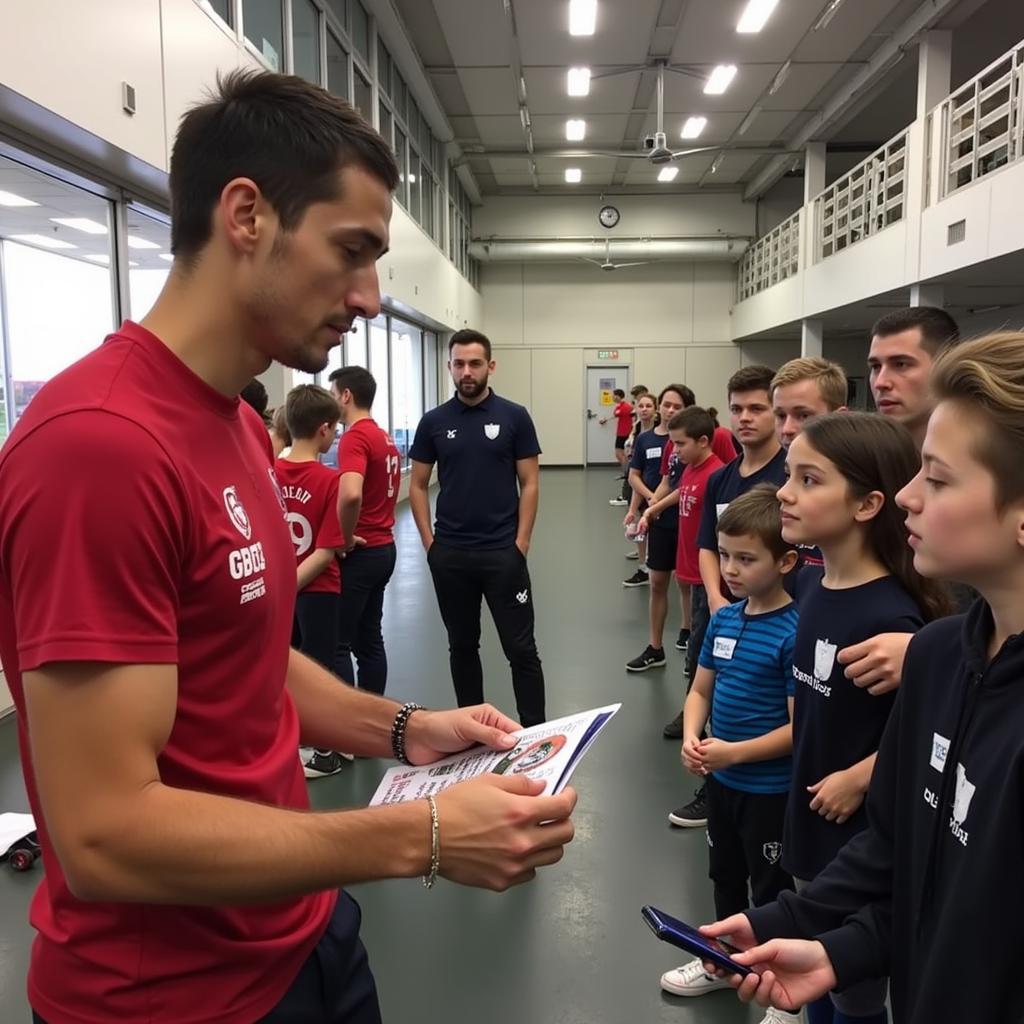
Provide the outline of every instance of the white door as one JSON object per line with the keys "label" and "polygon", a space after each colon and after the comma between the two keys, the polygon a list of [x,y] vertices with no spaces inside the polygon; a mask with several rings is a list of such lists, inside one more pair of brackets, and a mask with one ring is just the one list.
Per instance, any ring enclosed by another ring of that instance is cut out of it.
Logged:
{"label": "white door", "polygon": [[[621,389],[629,396],[629,366],[603,366],[599,367],[588,367],[586,399],[587,407],[587,464],[615,464],[614,450],[616,429],[616,420],[612,414],[615,406],[614,389]],[[600,420],[607,417],[607,422],[601,425]]]}

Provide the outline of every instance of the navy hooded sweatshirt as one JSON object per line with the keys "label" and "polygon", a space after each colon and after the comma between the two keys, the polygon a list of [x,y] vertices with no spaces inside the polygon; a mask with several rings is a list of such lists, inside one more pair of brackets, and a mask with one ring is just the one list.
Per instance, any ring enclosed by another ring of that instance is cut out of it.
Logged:
{"label": "navy hooded sweatshirt", "polygon": [[923,628],[909,644],[900,692],[882,740],[867,800],[868,824],[800,895],[784,892],[776,903],[746,911],[759,942],[775,937],[816,938],[823,942],[838,977],[838,991],[867,978],[888,976],[895,1024],[969,1021],[973,1024],[1006,1024],[1024,1021],[1024,634],[1011,636],[989,663],[986,650],[994,629],[989,605],[979,599],[967,614],[941,619]]}

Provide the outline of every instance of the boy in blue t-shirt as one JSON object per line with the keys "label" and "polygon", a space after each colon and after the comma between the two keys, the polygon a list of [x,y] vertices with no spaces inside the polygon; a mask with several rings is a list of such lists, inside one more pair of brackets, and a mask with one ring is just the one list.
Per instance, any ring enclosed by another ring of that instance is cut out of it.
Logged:
{"label": "boy in blue t-shirt", "polygon": [[[684,708],[682,760],[687,770],[707,780],[709,863],[717,920],[750,907],[772,902],[782,890],[793,890],[793,880],[782,868],[782,837],[791,772],[793,685],[792,660],[798,610],[783,586],[785,577],[797,565],[798,553],[781,538],[780,509],[774,485],[765,483],[734,499],[718,519],[718,544],[722,575],[737,603],[725,605],[711,619],[699,657],[699,666]],[[727,980],[706,975],[700,960],[694,960],[661,976],[661,987],[672,994],[691,996],[730,986]],[[708,737],[701,739],[707,724]]]}

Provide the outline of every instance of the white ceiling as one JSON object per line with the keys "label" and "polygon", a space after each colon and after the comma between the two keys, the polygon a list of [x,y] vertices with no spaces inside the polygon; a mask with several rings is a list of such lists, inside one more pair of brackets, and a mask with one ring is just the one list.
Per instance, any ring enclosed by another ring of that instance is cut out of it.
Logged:
{"label": "white ceiling", "polygon": [[[0,157],[0,190],[33,201],[38,205],[27,207],[11,207],[0,205],[0,239],[8,239],[17,235],[43,235],[74,245],[73,249],[43,249],[66,258],[85,260],[88,255],[105,255],[110,259],[111,237],[109,232],[111,203],[102,197],[70,185],[4,157]],[[128,234],[153,242],[159,249],[129,250],[131,269],[169,269],[170,263],[159,258],[159,253],[169,251],[169,226],[130,208],[128,215]],[[86,218],[108,226],[108,234],[89,234],[73,228],[53,223],[54,218]]]}
{"label": "white ceiling", "polygon": [[[567,29],[568,0],[395,0],[429,78],[483,193],[514,192],[535,184],[520,113],[515,62],[522,67],[535,150],[536,184],[545,191],[566,189],[563,173],[567,166],[582,166],[584,187],[660,189],[737,187],[754,177],[767,158],[763,147],[781,148],[843,86],[924,0],[845,0],[827,28],[812,31],[826,0],[781,0],[763,31],[741,36],[734,29],[747,0],[599,0],[597,30],[593,37],[571,37]],[[665,74],[665,129],[672,149],[711,144],[727,153],[716,174],[708,173],[716,153],[685,158],[673,186],[656,185],[657,168],[640,159],[544,156],[545,151],[587,148],[637,152],[642,137],[656,129],[655,66],[659,60],[682,70]],[[735,63],[739,70],[726,94],[709,97],[702,92],[706,75],[716,63]],[[592,67],[591,95],[580,99],[566,95],[565,70],[574,64]],[[886,105],[880,102],[878,138],[861,117],[857,142],[881,144],[894,132],[884,133]],[[707,128],[697,141],[683,143],[679,134],[684,119],[694,114],[708,118]],[[566,143],[564,129],[568,117],[583,117],[588,134],[583,144]],[[984,0],[961,0],[941,24],[949,28],[967,17]],[[786,60],[792,61],[788,77],[775,95],[767,96],[771,83]],[[757,104],[763,108],[743,137],[737,129]],[[906,109],[907,59],[902,66],[901,115]],[[1020,0],[988,0],[988,5],[1020,6]],[[743,147],[762,147],[762,152],[744,152]]]}

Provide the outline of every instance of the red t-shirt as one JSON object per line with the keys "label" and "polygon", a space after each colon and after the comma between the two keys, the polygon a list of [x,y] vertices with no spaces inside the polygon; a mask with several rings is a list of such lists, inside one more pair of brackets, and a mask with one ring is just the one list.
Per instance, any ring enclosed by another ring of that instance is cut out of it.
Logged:
{"label": "red t-shirt", "polygon": [[722,460],[713,453],[698,467],[687,465],[684,470],[679,489],[679,525],[677,538],[676,575],[683,583],[700,584],[698,533],[706,487],[711,474],[723,466]]}
{"label": "red t-shirt", "polygon": [[42,843],[45,873],[31,903],[30,922],[37,931],[28,979],[29,1002],[49,1024],[145,1021],[149,1024],[251,1024],[279,1002],[323,933],[334,907],[335,893],[323,893],[254,906],[181,906],[81,901],[70,892],[50,841],[32,770],[21,673],[58,661],[177,664],[178,686],[175,724],[157,763],[162,781],[169,786],[303,810],[310,806],[298,756],[298,718],[285,684],[295,596],[295,561],[265,429],[254,411],[208,387],[151,333],[128,321],[104,344],[48,383],[33,400],[0,452],[0,655],[15,704],[26,787]]}
{"label": "red t-shirt", "polygon": [[352,472],[360,474],[364,479],[362,501],[356,532],[366,543],[366,547],[378,547],[393,543],[393,528],[401,474],[401,456],[392,438],[371,419],[367,418],[358,421],[343,432],[338,453],[339,470],[342,474]]}
{"label": "red t-shirt", "polygon": [[730,463],[738,456],[731,431],[724,427],[720,426],[714,429],[711,448],[714,453],[721,461],[723,465]]}
{"label": "red t-shirt", "polygon": [[[342,548],[346,544],[339,522],[337,506],[339,477],[336,472],[316,461],[296,462],[279,458],[275,463],[275,470],[287,510],[286,520],[290,528],[297,565],[303,561],[317,548]],[[302,593],[340,593],[341,577],[337,559],[333,557],[325,570],[303,589]]]}
{"label": "red t-shirt", "polygon": [[633,421],[633,407],[628,401],[621,401],[614,407],[613,414],[617,418],[616,431],[616,437],[628,437],[632,429]]}

